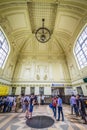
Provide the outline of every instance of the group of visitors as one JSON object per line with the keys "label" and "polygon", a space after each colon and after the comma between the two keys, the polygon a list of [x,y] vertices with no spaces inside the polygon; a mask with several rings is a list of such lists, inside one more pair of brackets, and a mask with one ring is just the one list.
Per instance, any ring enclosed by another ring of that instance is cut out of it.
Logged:
{"label": "group of visitors", "polygon": [[[22,104],[24,99],[26,104],[26,100],[28,100],[29,102],[31,95],[27,96],[27,95],[22,94],[18,96],[11,96],[13,95],[9,96],[0,96],[0,112],[5,112],[3,113],[8,112],[9,112],[13,111],[18,112],[18,109],[22,107],[20,106],[24,105]],[[34,95],[34,98],[35,104],[44,105],[44,99],[45,99],[44,95],[37,95],[39,96]]]}
{"label": "group of visitors", "polygon": [[85,106],[84,102],[83,97],[78,94],[75,96],[73,93],[70,99],[71,110],[71,114],[75,113],[77,117],[78,116],[81,116],[83,120],[84,118],[85,122],[86,123],[87,123],[86,114]]}
{"label": "group of visitors", "polygon": [[33,106],[38,104],[39,105],[44,105],[44,95],[34,96],[32,93],[30,96],[26,96],[23,94],[22,93],[21,100],[22,112],[25,112],[26,115],[25,116],[30,119],[31,117],[32,119]]}
{"label": "group of visitors", "polygon": [[0,97],[0,111],[5,113],[6,112],[11,112],[12,110],[13,105],[15,105],[16,97],[12,96],[3,96],[5,97]]}
{"label": "group of visitors", "polygon": [[25,112],[25,117],[30,119],[31,118],[32,118],[33,107],[35,103],[36,105],[37,101],[37,97],[32,94],[28,96],[26,96],[23,94],[22,93],[21,100],[22,112]]}
{"label": "group of visitors", "polygon": [[[0,97],[0,112],[10,112],[14,110],[16,112],[18,112],[19,109],[22,108],[22,112],[25,112],[25,116],[30,119],[31,117],[32,119],[32,114],[34,105],[38,104],[40,107],[40,105],[44,105],[45,100],[45,96],[43,95],[38,95],[38,96],[31,94],[32,95],[27,95],[27,96],[23,94],[20,96],[8,96]],[[76,96],[74,95],[71,96],[70,100],[71,110],[71,114],[74,114],[75,112],[76,116],[81,116],[85,121],[87,124],[87,119],[85,107],[83,99],[80,95],[77,94]],[[63,111],[62,100],[61,96],[54,96],[52,99],[52,108],[53,114],[56,120],[57,118],[57,121],[60,121],[60,113],[62,117],[62,121],[64,121],[64,116]]]}
{"label": "group of visitors", "polygon": [[[58,112],[58,118],[57,121],[60,121],[60,113],[62,116],[62,121],[64,121],[64,116],[63,112],[62,99],[60,95],[58,96],[54,96],[52,99],[52,108],[55,119],[57,118],[56,115],[57,117],[57,112]],[[58,110],[58,111],[57,111],[57,110]]]}

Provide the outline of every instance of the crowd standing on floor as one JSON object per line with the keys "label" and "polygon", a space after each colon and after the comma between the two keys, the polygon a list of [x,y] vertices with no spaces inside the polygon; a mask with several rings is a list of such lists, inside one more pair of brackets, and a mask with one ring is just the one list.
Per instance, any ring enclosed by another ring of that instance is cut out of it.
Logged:
{"label": "crowd standing on floor", "polygon": [[[39,95],[37,96],[33,94],[29,95],[25,96],[27,95],[22,94],[21,96],[10,96],[0,97],[0,112],[9,112],[13,111],[18,112],[19,108],[22,108],[22,112],[25,112],[25,117],[30,118],[32,118],[32,114],[34,105],[44,105],[45,97],[44,95]],[[76,96],[74,95],[72,95],[70,99],[71,112],[72,116],[74,114],[76,114],[76,116],[81,116],[83,120],[84,118],[86,124],[87,122],[87,117],[85,109],[85,107],[83,99],[80,95],[77,94]],[[62,97],[60,95],[58,96],[54,96],[52,97],[52,101],[49,106],[52,108],[53,114],[55,119],[57,119],[57,121],[60,121],[60,116],[62,117],[62,121],[64,121],[63,105],[62,101]]]}
{"label": "crowd standing on floor", "polygon": [[87,118],[85,106],[83,98],[83,96],[81,96],[78,94],[75,96],[73,93],[70,99],[71,111],[72,116],[75,112],[76,116],[81,116],[82,118],[85,122],[86,124],[87,122]]}
{"label": "crowd standing on floor", "polygon": [[[78,94],[75,96],[73,93],[72,96],[70,98],[71,114],[71,115],[75,114],[77,116],[81,116],[81,117],[85,122],[87,125],[87,116],[86,111],[85,107],[86,109],[84,102],[83,97]],[[57,118],[57,121],[61,120],[60,119],[60,113],[62,117],[62,121],[64,121],[64,116],[63,111],[62,100],[61,96],[54,96],[52,99],[52,103],[51,108],[52,108],[55,119]],[[57,116],[57,114],[58,115],[58,119]],[[57,113],[58,111],[58,114]]]}
{"label": "crowd standing on floor", "polygon": [[19,109],[22,108],[22,112],[25,112],[26,115],[24,115],[28,118],[32,118],[33,106],[37,104],[39,104],[40,106],[40,104],[44,105],[44,95],[41,95],[37,96],[33,94],[29,95],[25,96],[27,95],[22,94],[21,96],[8,96],[0,97],[0,112],[6,113],[4,112],[9,112],[13,111],[18,112]]}

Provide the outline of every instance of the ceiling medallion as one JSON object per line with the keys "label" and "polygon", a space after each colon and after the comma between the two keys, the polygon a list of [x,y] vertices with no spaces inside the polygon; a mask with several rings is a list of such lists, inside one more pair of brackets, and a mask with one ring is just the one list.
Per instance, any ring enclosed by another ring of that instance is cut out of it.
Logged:
{"label": "ceiling medallion", "polygon": [[51,37],[51,33],[50,33],[49,29],[48,29],[44,27],[44,23],[45,19],[42,19],[42,27],[41,27],[38,29],[37,29],[35,34],[36,38],[39,42],[43,43],[47,42],[50,38]]}

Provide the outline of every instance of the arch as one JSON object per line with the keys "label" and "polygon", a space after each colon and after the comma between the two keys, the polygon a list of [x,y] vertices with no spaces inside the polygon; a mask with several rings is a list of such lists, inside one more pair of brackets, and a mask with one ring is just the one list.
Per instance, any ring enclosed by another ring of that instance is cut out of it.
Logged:
{"label": "arch", "polygon": [[77,38],[77,39],[74,46],[74,51],[73,49],[75,57],[75,58],[79,68],[80,69],[85,68],[83,67],[87,66],[87,25],[85,25],[82,30],[78,37]]}
{"label": "arch", "polygon": [[0,26],[0,68],[2,68],[3,69],[7,60],[8,56],[10,52],[10,47],[9,42],[2,28]]}

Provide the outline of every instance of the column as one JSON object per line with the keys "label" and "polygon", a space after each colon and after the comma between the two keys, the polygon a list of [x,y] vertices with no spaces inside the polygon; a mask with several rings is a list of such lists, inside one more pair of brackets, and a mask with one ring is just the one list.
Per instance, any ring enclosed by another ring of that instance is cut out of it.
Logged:
{"label": "column", "polygon": [[21,95],[21,87],[16,87],[16,90],[15,95]]}
{"label": "column", "polygon": [[35,87],[35,95],[39,95],[39,87]]}
{"label": "column", "polygon": [[13,94],[12,93],[12,87],[9,87],[9,95]]}
{"label": "column", "polygon": [[25,91],[25,95],[30,95],[30,87],[28,87],[30,86],[26,87]]}

